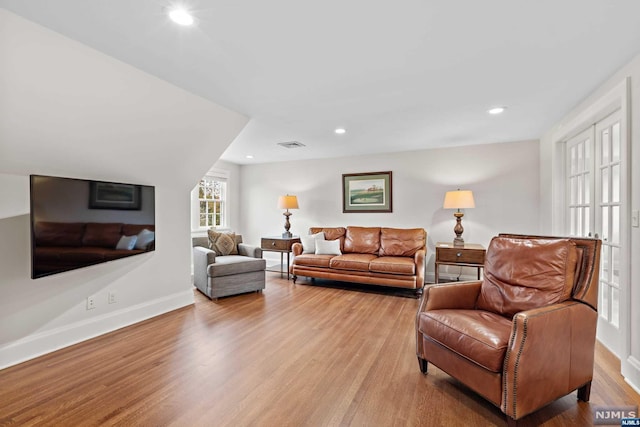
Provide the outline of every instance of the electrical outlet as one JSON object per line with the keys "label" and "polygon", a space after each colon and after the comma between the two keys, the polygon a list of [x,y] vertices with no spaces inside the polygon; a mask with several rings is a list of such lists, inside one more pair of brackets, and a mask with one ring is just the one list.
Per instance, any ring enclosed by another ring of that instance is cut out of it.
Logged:
{"label": "electrical outlet", "polygon": [[112,291],[108,293],[108,302],[109,304],[113,304],[117,302],[116,293],[115,291]]}
{"label": "electrical outlet", "polygon": [[86,309],[89,310],[95,309],[96,305],[95,304],[95,297],[93,296],[88,296],[86,302]]}
{"label": "electrical outlet", "polygon": [[637,210],[632,210],[632,227],[640,227],[640,212]]}

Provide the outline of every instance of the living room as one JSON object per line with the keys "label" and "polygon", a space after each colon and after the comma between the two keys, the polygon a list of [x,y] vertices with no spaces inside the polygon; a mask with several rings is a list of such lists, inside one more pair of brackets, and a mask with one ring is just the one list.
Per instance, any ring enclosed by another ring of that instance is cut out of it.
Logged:
{"label": "living room", "polygon": [[[275,202],[280,194],[296,194],[301,205],[291,218],[293,232],[305,235],[309,226],[340,225],[424,227],[428,233],[427,283],[434,281],[434,243],[453,239],[453,212],[441,208],[445,192],[460,187],[473,189],[477,207],[464,212],[465,241],[486,245],[499,232],[562,234],[562,156],[557,150],[565,129],[589,118],[592,106],[611,95],[629,76],[628,98],[623,96],[621,103],[640,104],[640,57],[636,55],[588,92],[580,94],[580,102],[537,139],[496,143],[493,139],[475,145],[276,162],[239,164],[218,159],[251,119],[187,91],[13,13],[0,8],[2,79],[0,109],[0,185],[3,201],[0,205],[0,288],[4,296],[0,303],[0,369],[172,310],[194,303],[190,266],[189,192],[210,167],[228,170],[231,191],[229,227],[243,234],[246,242],[258,243],[263,235],[281,233],[283,217]],[[30,279],[29,175],[33,173],[155,185],[158,244],[154,254],[132,258],[36,280]],[[343,214],[341,206],[341,174],[393,170],[393,214]],[[625,378],[638,389],[640,385],[639,311],[629,310],[625,334],[627,343],[621,358]],[[629,165],[640,165],[640,115],[629,115]],[[640,172],[629,167],[629,210],[637,210],[640,205]],[[640,247],[639,229],[628,227],[629,260],[636,259]],[[637,283],[640,276],[640,265],[630,262],[628,282]],[[640,305],[640,294],[632,286],[628,295],[629,309]],[[94,294],[101,300],[94,311],[85,310],[86,297]],[[116,290],[120,301],[114,305],[106,304],[106,294]]]}

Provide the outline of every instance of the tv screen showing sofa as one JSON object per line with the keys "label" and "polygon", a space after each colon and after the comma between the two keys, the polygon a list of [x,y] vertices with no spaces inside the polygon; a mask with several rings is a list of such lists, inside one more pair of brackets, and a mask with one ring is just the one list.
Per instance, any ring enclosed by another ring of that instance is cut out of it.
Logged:
{"label": "tv screen showing sofa", "polygon": [[155,250],[155,190],[153,186],[37,175],[30,175],[30,182],[32,278],[37,278],[150,252]]}

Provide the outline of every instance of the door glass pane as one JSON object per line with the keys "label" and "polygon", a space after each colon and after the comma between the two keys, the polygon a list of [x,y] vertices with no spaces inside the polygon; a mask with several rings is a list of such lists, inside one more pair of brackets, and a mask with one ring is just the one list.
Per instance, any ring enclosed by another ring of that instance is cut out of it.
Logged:
{"label": "door glass pane", "polygon": [[583,201],[584,184],[583,186],[584,179],[584,176],[580,174],[577,178],[578,185],[577,194],[577,203],[582,205]]}
{"label": "door glass pane", "polygon": [[619,289],[615,288],[611,288],[611,310],[610,321],[614,327],[619,328]]}
{"label": "door glass pane", "polygon": [[601,165],[605,165],[609,163],[609,153],[610,149],[609,136],[609,129],[607,128],[601,132]]}
{"label": "door glass pane", "polygon": [[590,176],[587,172],[585,175],[584,173],[584,189],[585,187],[584,196],[584,203],[589,205],[590,201]]}
{"label": "door glass pane", "polygon": [[576,208],[577,217],[576,226],[576,236],[580,236],[583,228],[582,219],[583,219],[582,214],[582,208]]}
{"label": "door glass pane", "polygon": [[590,208],[586,207],[584,211],[584,231],[583,236],[589,236],[590,234]]}
{"label": "door glass pane", "polygon": [[576,226],[577,220],[576,222],[577,209],[573,207],[572,206],[569,210],[570,214],[569,213],[570,225],[570,235],[575,236],[576,234]]}
{"label": "door glass pane", "polygon": [[577,203],[577,177],[573,177],[571,178],[570,179],[570,204],[572,204],[573,205]]}
{"label": "door glass pane", "polygon": [[591,159],[590,153],[591,155],[591,146],[590,141],[588,138],[583,144],[585,147],[584,155],[585,161],[585,169],[583,170],[587,171],[590,170],[591,166],[592,166],[590,162],[591,162],[590,157]]}
{"label": "door glass pane", "polygon": [[612,127],[612,135],[611,139],[612,149],[612,161],[620,161],[620,123],[616,122]]}
{"label": "door glass pane", "polygon": [[614,247],[612,250],[612,256],[611,260],[612,270],[612,283],[616,285],[620,285],[620,248]]}
{"label": "door glass pane", "polygon": [[601,239],[604,241],[608,241],[609,237],[609,207],[604,205],[601,209],[602,213],[602,227],[601,225],[602,232]]}
{"label": "door glass pane", "polygon": [[603,245],[602,247],[601,260],[601,279],[608,282],[610,280],[609,273],[610,247],[608,246]]}
{"label": "door glass pane", "polygon": [[570,150],[570,173],[574,175],[577,171],[577,146],[573,146]]}
{"label": "door glass pane", "polygon": [[585,166],[584,163],[584,148],[585,144],[584,143],[580,143],[577,147],[577,158],[578,156],[577,163],[577,168],[576,172],[580,172],[584,171]]}
{"label": "door glass pane", "polygon": [[611,243],[616,245],[620,244],[620,206],[612,206],[611,229],[611,240],[610,238]]}
{"label": "door glass pane", "polygon": [[600,284],[600,303],[598,309],[598,311],[602,317],[608,320],[609,318],[609,300],[608,296],[609,292],[609,286],[602,282]]}
{"label": "door glass pane", "polygon": [[611,201],[615,203],[616,202],[620,202],[620,165],[616,165],[611,167],[612,192],[612,196]]}
{"label": "door glass pane", "polygon": [[601,200],[603,203],[607,203],[609,200],[609,168],[605,168],[601,170],[601,191],[602,195]]}

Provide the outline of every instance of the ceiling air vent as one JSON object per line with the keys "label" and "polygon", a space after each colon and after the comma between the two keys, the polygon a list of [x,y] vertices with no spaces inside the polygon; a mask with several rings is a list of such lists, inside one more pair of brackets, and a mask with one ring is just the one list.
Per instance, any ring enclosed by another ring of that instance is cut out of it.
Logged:
{"label": "ceiling air vent", "polygon": [[278,143],[276,144],[289,149],[304,147],[306,145],[296,141],[290,141],[288,142],[284,142]]}

